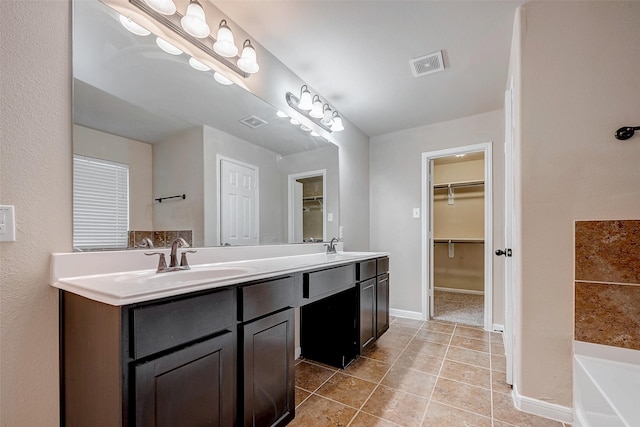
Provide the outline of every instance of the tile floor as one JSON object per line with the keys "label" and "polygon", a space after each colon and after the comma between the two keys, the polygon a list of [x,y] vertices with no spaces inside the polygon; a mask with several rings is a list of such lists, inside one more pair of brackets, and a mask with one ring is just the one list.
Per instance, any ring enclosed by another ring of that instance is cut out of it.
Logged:
{"label": "tile floor", "polygon": [[476,427],[525,427],[552,426],[563,427],[562,423],[518,411],[512,406],[511,389],[505,382],[505,358],[501,334],[487,332],[481,329],[431,321],[425,322],[394,317],[388,331],[361,357],[343,371],[311,361],[299,360],[296,366],[296,417],[290,426],[316,427],[344,426],[355,427]]}

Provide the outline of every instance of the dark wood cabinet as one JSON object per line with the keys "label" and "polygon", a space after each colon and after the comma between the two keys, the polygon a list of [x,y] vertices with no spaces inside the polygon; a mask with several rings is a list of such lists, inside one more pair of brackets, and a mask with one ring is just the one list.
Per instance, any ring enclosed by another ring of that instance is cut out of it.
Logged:
{"label": "dark wood cabinet", "polygon": [[294,352],[295,342],[294,308],[289,308],[282,311],[240,326],[239,328],[243,369],[242,378],[243,421],[238,424],[247,427],[270,427],[283,426],[289,423],[295,416],[295,367]]}
{"label": "dark wood cabinet", "polygon": [[358,281],[359,299],[359,348],[361,354],[378,338],[388,330],[389,326],[389,276],[388,271],[389,265],[389,261],[388,257],[376,258],[378,259],[363,261],[356,264],[356,277]]}
{"label": "dark wood cabinet", "polygon": [[139,364],[134,365],[135,403],[135,425],[139,427],[211,426],[224,427],[233,427],[234,421],[235,401],[233,392],[235,379],[232,374],[234,358],[233,350],[234,346],[232,332],[226,332],[221,335]]}
{"label": "dark wood cabinet", "polygon": [[376,308],[376,279],[372,278],[363,282],[359,283],[359,302],[360,324],[359,332],[360,334],[360,355],[377,338],[376,329],[376,317],[377,313]]}
{"label": "dark wood cabinet", "polygon": [[376,286],[376,338],[378,338],[389,329],[389,273],[385,273],[377,277]]}

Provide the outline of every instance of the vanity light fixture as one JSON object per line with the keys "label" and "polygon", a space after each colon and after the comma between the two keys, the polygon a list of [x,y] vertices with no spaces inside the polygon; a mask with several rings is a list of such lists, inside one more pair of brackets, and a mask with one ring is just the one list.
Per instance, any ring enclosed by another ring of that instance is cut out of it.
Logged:
{"label": "vanity light fixture", "polygon": [[232,81],[222,74],[218,72],[215,72],[214,75],[214,79],[219,83],[223,85],[232,85],[233,83],[233,81]]}
{"label": "vanity light fixture", "polygon": [[[136,7],[162,25],[228,68],[241,77],[246,78],[259,71],[256,52],[249,39],[244,42],[241,54],[238,58],[238,49],[235,45],[233,34],[225,19],[220,21],[216,39],[211,35],[204,9],[198,0],[190,0],[184,15],[177,11],[173,0],[128,0],[128,3]],[[135,23],[130,18],[120,17],[122,24],[135,34],[144,35],[150,34],[147,30]],[[175,55],[179,55],[177,47],[165,49],[171,43],[156,41],[160,47],[168,53]]]}
{"label": "vanity light fixture", "polygon": [[154,10],[164,15],[172,15],[176,12],[176,8],[175,3],[171,0],[145,0],[146,3]]}
{"label": "vanity light fixture", "polygon": [[300,98],[290,92],[286,92],[286,100],[289,106],[303,115],[309,117],[312,122],[328,132],[338,132],[344,130],[343,122],[338,112],[331,109],[328,103],[323,103],[319,95],[312,96],[307,85],[302,85],[300,92]]}
{"label": "vanity light fixture", "polygon": [[306,132],[311,132],[312,130],[312,129],[308,127],[303,124],[300,125],[301,130],[305,131]]}
{"label": "vanity light fixture", "polygon": [[287,118],[288,116],[288,115],[280,110],[278,110],[276,114],[278,117],[283,118]]}
{"label": "vanity light fixture", "polygon": [[294,118],[291,118],[290,121],[291,124],[296,126],[302,124],[299,121]]}
{"label": "vanity light fixture", "polygon": [[179,49],[170,43],[160,37],[156,37],[156,43],[163,51],[172,55],[181,55],[183,52]]}
{"label": "vanity light fixture", "polygon": [[144,36],[151,34],[148,30],[138,24],[129,17],[125,17],[124,15],[120,15],[119,18],[120,22],[123,26],[126,29],[135,35]]}
{"label": "vanity light fixture", "polygon": [[204,38],[208,37],[210,33],[210,29],[206,21],[204,10],[197,0],[191,0],[187,8],[185,16],[182,17],[180,22],[183,29],[189,34],[197,38]]}
{"label": "vanity light fixture", "polygon": [[199,71],[210,71],[210,68],[195,58],[191,57],[189,60],[189,65],[193,68]]}

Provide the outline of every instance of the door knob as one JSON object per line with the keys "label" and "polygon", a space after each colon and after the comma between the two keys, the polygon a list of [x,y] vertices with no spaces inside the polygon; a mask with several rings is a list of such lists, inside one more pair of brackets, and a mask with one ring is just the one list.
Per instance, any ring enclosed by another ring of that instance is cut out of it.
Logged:
{"label": "door knob", "polygon": [[512,255],[512,251],[511,249],[507,249],[503,250],[501,249],[499,249],[495,251],[495,254],[498,256],[502,256],[511,257]]}

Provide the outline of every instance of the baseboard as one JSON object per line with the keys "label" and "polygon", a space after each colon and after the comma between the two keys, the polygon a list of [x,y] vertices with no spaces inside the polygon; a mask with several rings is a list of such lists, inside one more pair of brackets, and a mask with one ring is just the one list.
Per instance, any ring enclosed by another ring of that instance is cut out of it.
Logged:
{"label": "baseboard", "polygon": [[524,396],[520,395],[515,384],[514,383],[512,394],[514,405],[518,410],[565,423],[573,423],[573,415],[572,408],[567,407]]}
{"label": "baseboard", "polygon": [[500,332],[504,332],[504,325],[498,324],[493,324],[492,329],[493,327],[493,331]]}
{"label": "baseboard", "polygon": [[390,309],[389,312],[390,316],[410,319],[417,320],[424,320],[424,318],[423,313],[419,312],[395,309]]}
{"label": "baseboard", "polygon": [[473,290],[461,289],[453,288],[435,287],[434,289],[437,291],[445,292],[458,293],[467,294],[480,295],[484,295],[484,291]]}
{"label": "baseboard", "polygon": [[301,347],[297,347],[295,350],[295,360],[299,359],[301,356]]}

